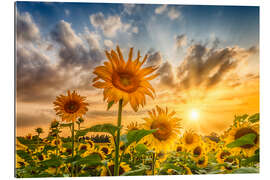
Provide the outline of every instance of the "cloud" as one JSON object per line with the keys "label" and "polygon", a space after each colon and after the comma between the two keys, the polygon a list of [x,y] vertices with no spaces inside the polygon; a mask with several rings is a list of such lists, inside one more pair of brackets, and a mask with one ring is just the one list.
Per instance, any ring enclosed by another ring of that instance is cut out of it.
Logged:
{"label": "cloud", "polygon": [[172,20],[174,20],[180,17],[181,16],[181,12],[176,10],[175,8],[171,8],[168,12],[168,17]]}
{"label": "cloud", "polygon": [[40,112],[36,112],[32,114],[26,113],[17,113],[16,116],[16,127],[30,127],[42,125],[50,123],[53,118],[54,117],[47,114],[49,113]]}
{"label": "cloud", "polygon": [[153,51],[151,50],[147,52],[149,53],[147,54],[150,54],[146,63],[147,66],[157,66],[161,64],[162,62],[162,57],[160,52],[159,51],[155,52],[151,52]]}
{"label": "cloud", "polygon": [[166,11],[167,7],[167,5],[163,5],[161,6],[160,6],[155,9],[155,13],[157,14],[161,14]]}
{"label": "cloud", "polygon": [[64,10],[66,16],[69,16],[70,15],[70,11],[67,9]]}
{"label": "cloud", "polygon": [[173,66],[170,62],[166,61],[166,62],[162,64],[160,68],[159,67],[158,72],[160,75],[160,85],[174,88],[176,84],[176,79],[174,70]]}
{"label": "cloud", "polygon": [[100,39],[101,39],[99,35],[93,32],[91,32],[87,29],[89,28],[85,28],[85,33],[84,31],[83,37],[87,42],[90,48],[93,49],[99,49],[100,47],[100,42],[99,44]]}
{"label": "cloud", "polygon": [[88,44],[85,44],[83,40],[77,35],[71,27],[71,24],[62,20],[55,27],[51,32],[51,38],[60,45],[61,48],[58,54],[61,60],[59,66],[62,67],[66,68],[71,67],[80,67],[83,69],[88,69],[100,63],[104,58],[104,53],[99,48],[99,39],[97,35],[93,33],[92,33],[86,29],[86,30],[83,36]]}
{"label": "cloud", "polygon": [[232,47],[228,47],[217,49],[215,45],[213,48],[207,48],[206,45],[196,44],[189,47],[187,54],[183,61],[180,65],[177,70],[178,71],[177,76],[179,80],[178,87],[180,89],[187,89],[197,87],[203,87],[209,89],[222,82],[230,72],[232,72],[237,68],[238,64],[248,58],[252,54],[256,53],[256,48],[252,47],[247,49],[240,48],[236,46]]}
{"label": "cloud", "polygon": [[56,89],[60,89],[63,85],[65,83],[64,79],[60,75],[56,68],[52,66],[49,62],[49,58],[41,53],[37,49],[31,48],[19,47],[17,50],[17,80],[17,100],[22,101],[28,102],[37,101],[41,102],[42,101],[47,101],[52,95],[50,94],[56,90]]}
{"label": "cloud", "polygon": [[129,15],[133,14],[132,13],[132,10],[135,8],[136,4],[123,4],[124,8],[123,12]]}
{"label": "cloud", "polygon": [[136,26],[132,28],[132,32],[136,34],[139,32],[138,27],[136,27]]}
{"label": "cloud", "polygon": [[122,22],[120,16],[117,15],[113,16],[108,16],[106,19],[103,14],[104,13],[99,12],[99,13],[91,15],[89,18],[92,25],[96,28],[100,28],[105,36],[108,37],[115,37],[118,31],[119,32],[125,32],[130,29],[131,25],[130,24],[126,24]]}
{"label": "cloud", "polygon": [[38,27],[34,22],[31,16],[28,12],[22,13],[21,13],[18,11],[16,11],[16,35],[17,41],[22,42],[22,41],[29,42],[40,40],[40,32]]}
{"label": "cloud", "polygon": [[113,46],[113,42],[110,40],[106,40],[108,39],[104,40],[104,45],[108,48],[112,48]]}
{"label": "cloud", "polygon": [[[16,88],[17,92],[16,96],[18,102],[33,102],[46,103],[53,100],[55,96],[66,91],[68,89],[90,89],[90,81],[91,79],[89,71],[96,64],[100,63],[104,56],[102,51],[100,50],[99,39],[98,35],[86,29],[82,35],[77,35],[72,29],[70,24],[64,21],[60,21],[54,28],[50,34],[51,39],[56,42],[46,43],[45,51],[35,45],[37,44],[45,43],[41,39],[34,41],[30,41],[25,45],[25,39],[22,41],[17,40],[16,59],[17,67],[16,71],[17,73]],[[53,63],[51,56],[46,55],[46,51],[53,51],[61,58]],[[60,49],[56,48],[60,46]]]}
{"label": "cloud", "polygon": [[187,45],[187,36],[184,34],[180,34],[182,35],[178,35],[175,37],[176,45],[177,50],[178,49],[182,48],[182,47]]}

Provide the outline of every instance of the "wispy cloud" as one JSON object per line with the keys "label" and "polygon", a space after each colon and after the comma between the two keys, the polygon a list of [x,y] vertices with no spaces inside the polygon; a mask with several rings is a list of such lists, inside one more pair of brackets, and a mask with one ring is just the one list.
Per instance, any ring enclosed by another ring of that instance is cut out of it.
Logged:
{"label": "wispy cloud", "polygon": [[105,36],[108,37],[112,37],[116,36],[117,32],[125,32],[130,29],[131,25],[127,23],[123,23],[120,16],[116,15],[111,15],[106,18],[103,13],[99,12],[99,13],[91,15],[90,16],[89,18],[92,25],[96,28],[100,28]]}
{"label": "wispy cloud", "polygon": [[176,8],[171,8],[168,12],[168,17],[172,20],[174,20],[181,17],[181,12],[180,11],[175,9]]}

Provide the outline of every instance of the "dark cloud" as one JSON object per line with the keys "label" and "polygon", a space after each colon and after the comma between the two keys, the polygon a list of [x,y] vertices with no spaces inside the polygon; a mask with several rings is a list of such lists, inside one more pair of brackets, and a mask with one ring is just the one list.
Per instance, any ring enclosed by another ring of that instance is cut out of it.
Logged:
{"label": "dark cloud", "polygon": [[[99,116],[108,117],[115,117],[117,115],[117,111],[115,110],[105,111],[107,110],[94,110],[87,112],[86,116],[90,118],[90,117],[94,118],[92,117],[101,117]],[[144,114],[148,111],[146,110],[142,110],[139,112],[129,111],[123,110],[123,116],[135,116]]]}
{"label": "dark cloud", "polygon": [[21,47],[17,49],[17,85],[16,83],[17,89],[17,100],[22,101],[39,101],[48,100],[48,98],[52,96],[50,93],[57,89],[63,86],[64,82],[64,77],[60,76],[60,74],[55,67],[50,64],[48,57],[42,54],[33,48],[27,48]]}
{"label": "dark cloud", "polygon": [[178,35],[175,37],[176,45],[177,50],[178,49],[182,48],[182,47],[187,45],[187,36],[184,34],[180,35]]}
{"label": "dark cloud", "polygon": [[180,82],[178,84],[180,89],[188,89],[192,87],[197,87],[202,86],[207,89],[213,87],[222,81],[224,77],[237,67],[239,63],[251,55],[257,52],[256,48],[252,47],[248,49],[244,49],[237,47],[229,47],[217,49],[215,45],[213,48],[209,49],[204,45],[196,44],[189,47],[186,57],[178,68],[178,72],[177,75]]}
{"label": "dark cloud", "polygon": [[49,116],[48,113],[40,112],[32,114],[26,113],[17,113],[16,116],[16,126],[19,127],[29,127],[41,125],[46,125],[52,121],[52,117]]}
{"label": "dark cloud", "polygon": [[160,52],[159,51],[155,52],[152,52],[155,50],[151,50],[149,51],[148,52],[149,56],[147,61],[146,64],[148,66],[157,66],[161,64],[162,62],[162,57]]}
{"label": "dark cloud", "polygon": [[[16,85],[17,101],[24,102],[52,102],[57,95],[64,92],[69,89],[74,89],[87,90],[92,89],[90,85],[91,83],[91,79],[89,70],[103,59],[103,54],[99,47],[99,37],[95,34],[86,30],[84,34],[80,37],[74,32],[69,23],[62,21],[55,27],[51,33],[52,39],[58,43],[56,44],[48,43],[46,50],[56,49],[57,45],[60,45],[59,55],[60,60],[53,64],[51,59],[35,46],[42,41],[38,36],[33,37],[26,35],[31,32],[29,27],[36,28],[35,32],[39,32],[38,28],[32,20],[29,14],[25,12],[24,18],[18,15],[18,22],[23,20],[29,24],[23,26],[26,27],[26,33],[18,35],[16,54],[16,59],[17,67],[16,71],[17,75]],[[77,71],[75,67],[81,67]]]}
{"label": "dark cloud", "polygon": [[62,20],[55,27],[51,32],[51,36],[53,40],[59,44],[61,48],[58,54],[61,60],[59,64],[59,67],[67,68],[72,66],[73,67],[80,67],[83,69],[88,70],[94,66],[92,65],[96,65],[100,63],[104,58],[104,54],[98,47],[98,40],[95,35],[91,34],[88,32],[84,35],[87,45],[83,42],[82,38],[77,35],[71,27],[71,24],[68,23]]}
{"label": "dark cloud", "polygon": [[160,75],[160,84],[163,85],[171,87],[175,87],[176,79],[174,71],[174,69],[171,63],[167,61],[168,62],[163,63],[159,69],[158,68],[158,72]]}
{"label": "dark cloud", "polygon": [[25,41],[27,42],[36,41],[40,39],[40,32],[37,26],[33,21],[31,16],[28,12],[24,13],[21,14],[19,11],[16,11],[16,36],[18,41]]}

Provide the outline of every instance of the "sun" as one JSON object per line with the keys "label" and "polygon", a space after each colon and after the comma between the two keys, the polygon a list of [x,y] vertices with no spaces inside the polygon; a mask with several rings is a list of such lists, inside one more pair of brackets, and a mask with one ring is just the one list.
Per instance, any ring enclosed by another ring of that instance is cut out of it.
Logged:
{"label": "sun", "polygon": [[195,121],[198,120],[199,116],[199,111],[196,109],[191,109],[189,116],[190,116],[190,119]]}

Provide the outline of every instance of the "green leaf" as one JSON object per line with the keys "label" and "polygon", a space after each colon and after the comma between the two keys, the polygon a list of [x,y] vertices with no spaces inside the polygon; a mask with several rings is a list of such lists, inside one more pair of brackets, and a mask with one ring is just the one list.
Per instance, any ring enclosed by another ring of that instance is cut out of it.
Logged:
{"label": "green leaf", "polygon": [[145,167],[143,168],[142,168],[130,171],[124,173],[120,176],[133,176],[140,175],[144,175],[144,172],[149,169]]}
{"label": "green leaf", "polygon": [[156,131],[155,129],[151,130],[147,130],[144,129],[140,130],[133,130],[128,132],[127,137],[128,142],[124,145],[127,147],[134,142],[136,142],[136,143],[140,141],[141,139],[147,135],[151,134]]}
{"label": "green leaf", "polygon": [[26,152],[23,150],[18,150],[16,151],[19,156],[23,159],[28,162],[32,161],[32,157]]}
{"label": "green leaf", "polygon": [[72,123],[68,123],[66,124],[60,124],[60,127],[71,127]]}
{"label": "green leaf", "polygon": [[170,163],[165,163],[167,164],[164,164],[160,170],[160,172],[165,172],[169,169],[173,169],[175,171],[179,174],[181,174],[181,173],[183,170],[184,169],[180,166],[178,166],[174,164]]}
{"label": "green leaf", "polygon": [[248,116],[248,114],[245,114],[241,116],[236,116],[235,114],[234,125],[238,124],[236,123],[238,122],[244,122],[245,120]]}
{"label": "green leaf", "polygon": [[248,133],[250,134],[247,134],[237,139],[231,143],[227,145],[228,148],[241,147],[239,146],[250,145],[254,145],[254,141],[256,137],[256,134],[252,133]]}
{"label": "green leaf", "polygon": [[260,154],[259,156],[259,151],[255,151],[255,154],[252,156],[245,159],[243,159],[241,163],[245,165],[249,165],[251,163],[256,163],[260,161],[260,156],[259,158]]}
{"label": "green leaf", "polygon": [[260,114],[258,113],[255,114],[249,117],[248,121],[250,121],[252,123],[258,122],[260,118]]}
{"label": "green leaf", "polygon": [[72,164],[75,164],[73,165],[78,164],[76,165],[86,164],[91,166],[102,165],[101,159],[99,155],[97,154],[91,154],[87,156],[78,160],[73,162]]}
{"label": "green leaf", "polygon": [[116,131],[117,131],[118,127],[111,124],[100,124],[102,125],[98,125],[92,126],[92,127],[77,131],[76,134],[76,138],[78,138],[80,136],[84,136],[89,132],[105,132],[110,134],[114,136]]}
{"label": "green leaf", "polygon": [[108,103],[107,110],[109,110],[112,106],[114,103],[114,101],[112,101]]}
{"label": "green leaf", "polygon": [[138,144],[135,148],[135,149],[137,152],[142,154],[148,151],[148,149],[146,145],[142,144]]}
{"label": "green leaf", "polygon": [[207,173],[208,174],[219,174],[223,172],[224,172],[224,170],[218,169],[217,170],[213,170]]}
{"label": "green leaf", "polygon": [[242,167],[233,171],[234,174],[238,174],[253,173],[259,173],[259,169],[258,168],[250,167]]}
{"label": "green leaf", "polygon": [[129,142],[128,141],[127,138],[127,134],[124,134],[120,136],[120,141],[124,142],[125,143]]}
{"label": "green leaf", "polygon": [[56,158],[51,158],[53,159],[49,159],[41,162],[39,163],[41,164],[48,167],[57,167],[61,165],[62,163],[60,160]]}
{"label": "green leaf", "polygon": [[24,138],[25,137],[17,137],[17,140],[22,144],[28,147],[28,148],[33,150],[34,149],[36,148],[34,147],[36,144],[33,140]]}

